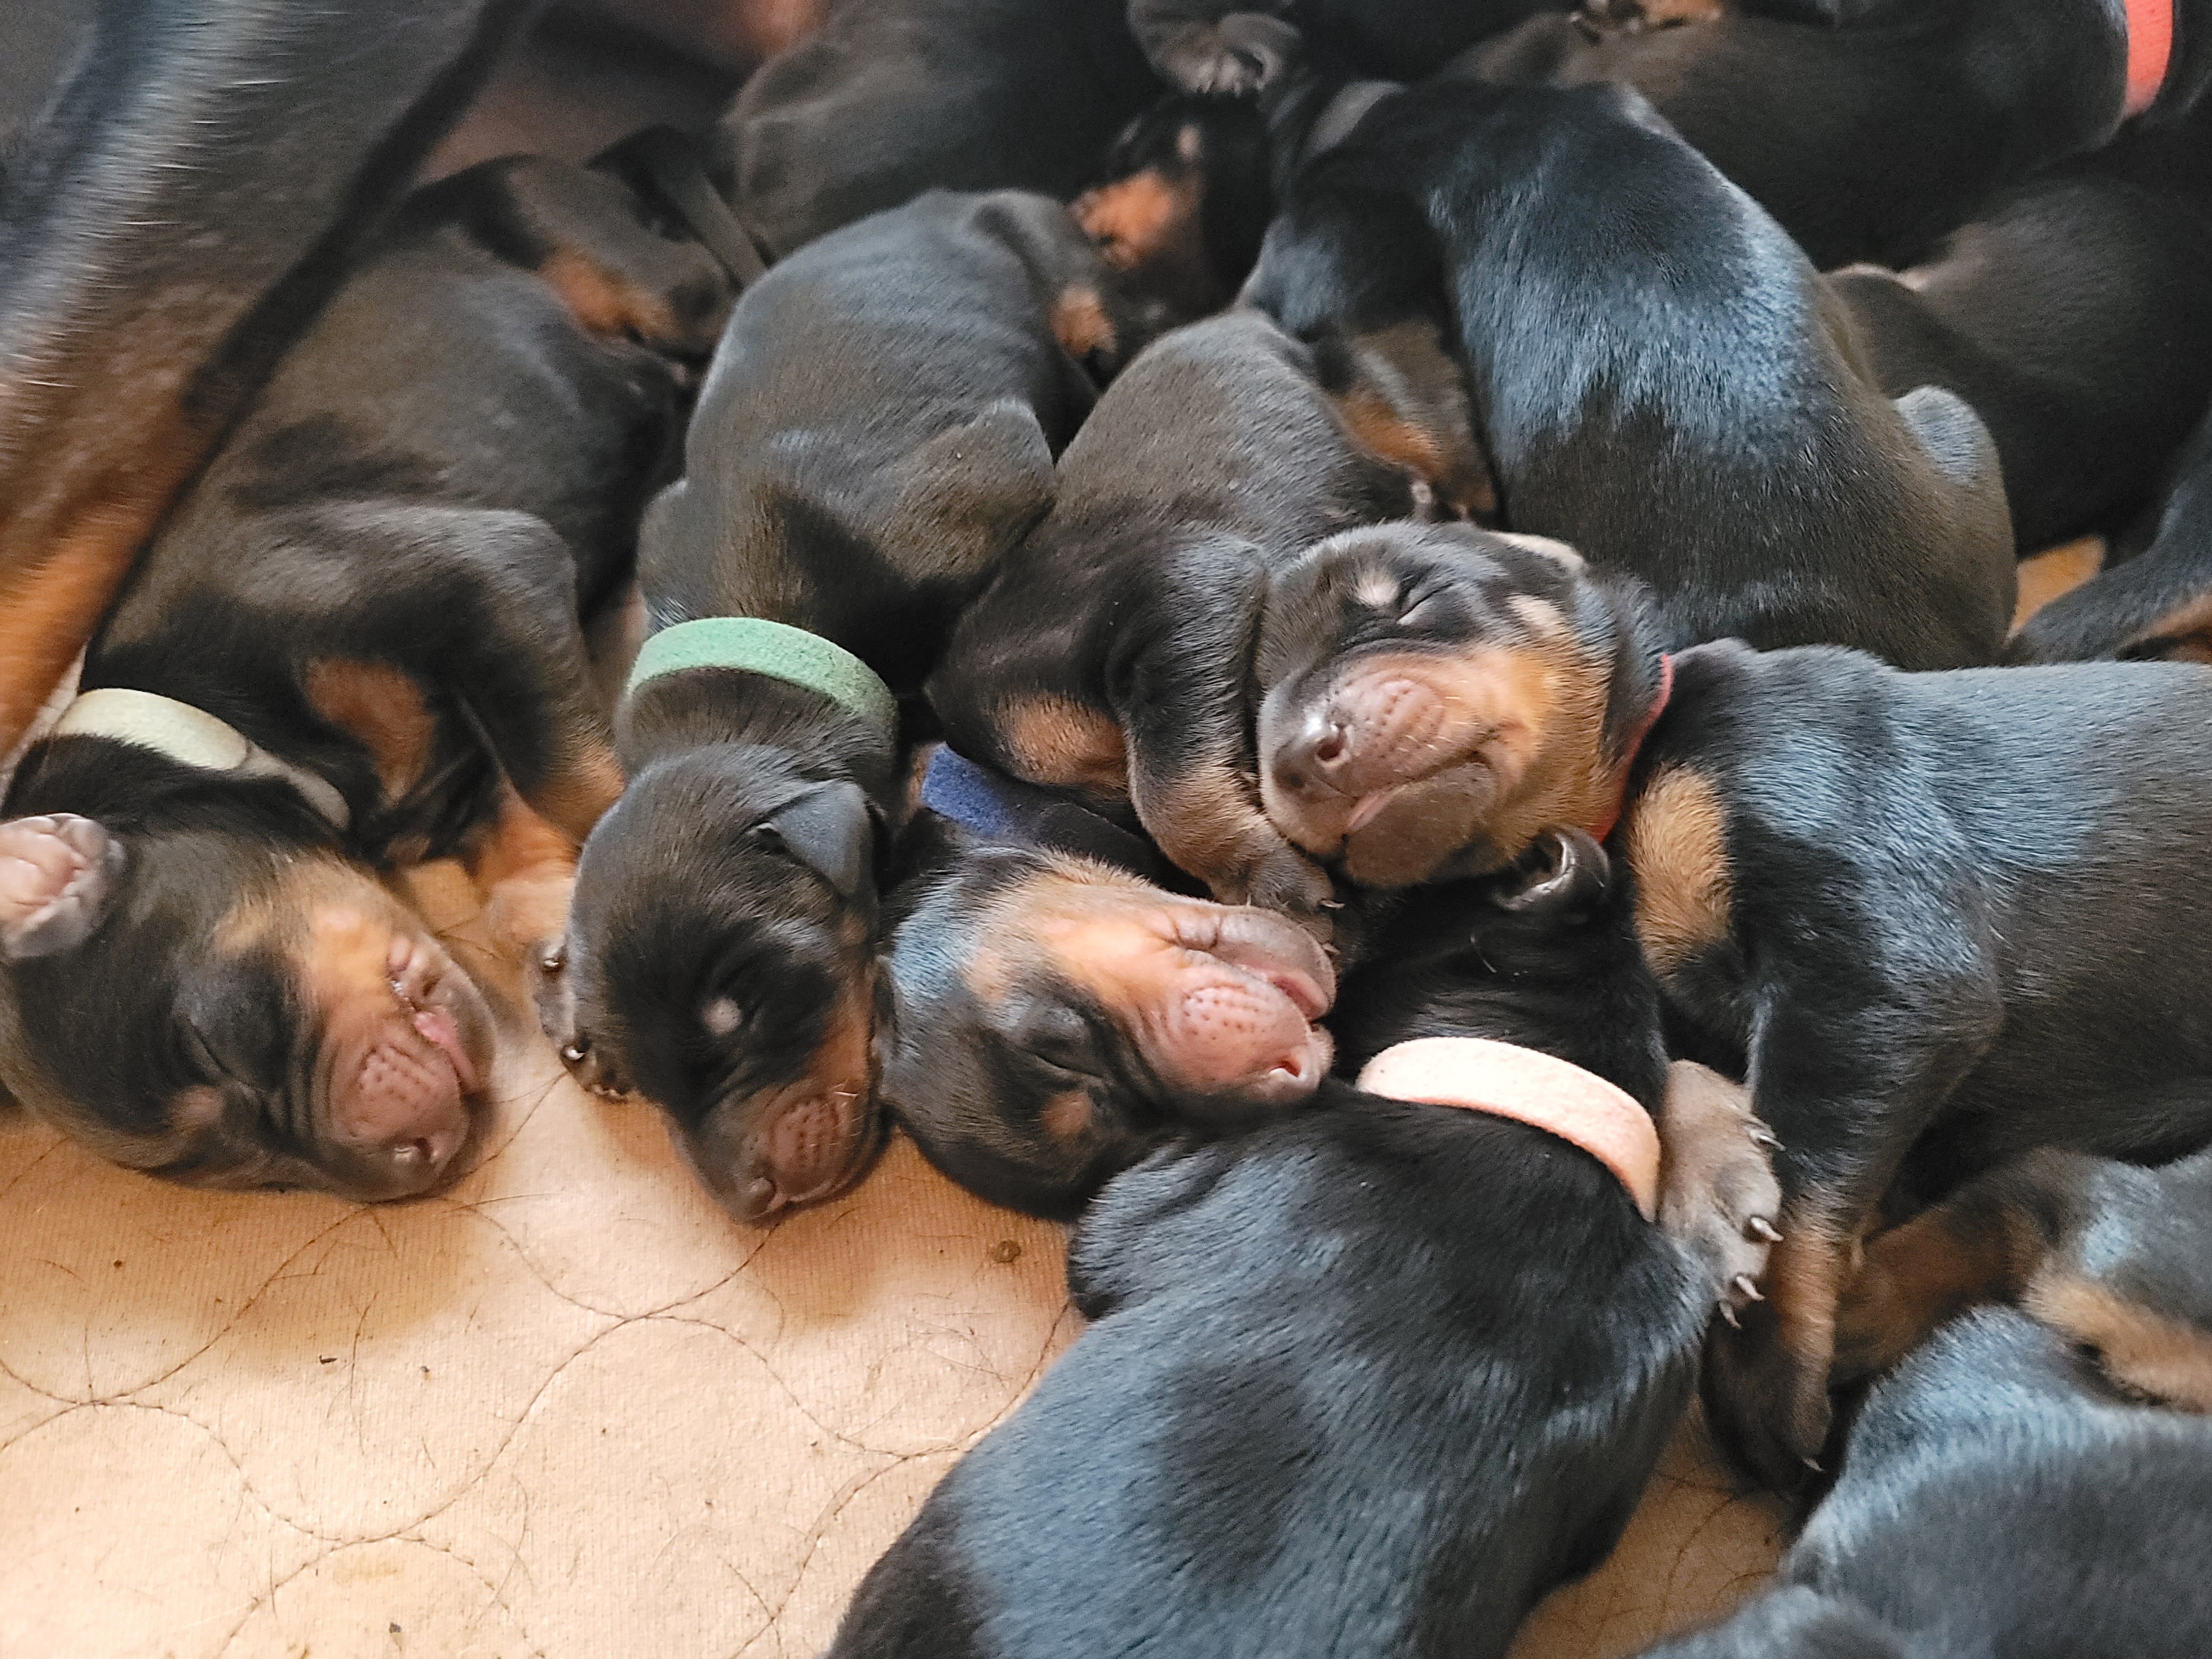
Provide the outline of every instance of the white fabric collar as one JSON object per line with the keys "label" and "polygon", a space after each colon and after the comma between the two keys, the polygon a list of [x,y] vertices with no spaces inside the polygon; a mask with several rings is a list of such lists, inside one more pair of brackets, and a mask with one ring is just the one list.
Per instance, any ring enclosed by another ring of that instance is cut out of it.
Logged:
{"label": "white fabric collar", "polygon": [[104,737],[151,749],[190,766],[251,778],[276,778],[291,785],[319,815],[342,831],[350,824],[350,811],[341,793],[327,781],[264,750],[226,721],[196,707],[156,694],[125,688],[103,688],[80,694],[68,707],[48,735],[53,737],[80,735]]}

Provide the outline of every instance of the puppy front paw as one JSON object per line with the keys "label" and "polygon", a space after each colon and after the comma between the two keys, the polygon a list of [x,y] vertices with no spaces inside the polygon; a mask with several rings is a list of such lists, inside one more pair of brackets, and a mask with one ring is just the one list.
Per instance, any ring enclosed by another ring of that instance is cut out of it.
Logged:
{"label": "puppy front paw", "polygon": [[1228,882],[1214,884],[1215,896],[1221,902],[1247,904],[1279,913],[1302,926],[1326,947],[1333,944],[1342,905],[1329,872],[1293,846],[1285,842],[1253,860],[1241,876]]}
{"label": "puppy front paw", "polygon": [[1188,22],[1158,32],[1146,44],[1153,66],[1168,80],[1188,92],[1222,96],[1249,95],[1278,81],[1299,49],[1301,36],[1293,26],[1262,13],[1236,11],[1212,26]]}
{"label": "puppy front paw", "polygon": [[1658,1218],[1662,1229],[1687,1249],[1709,1273],[1721,1316],[1736,1325],[1745,1308],[1765,1298],[1758,1283],[1765,1271],[1771,1247],[1783,1237],[1777,1222],[1783,1196],[1770,1158],[1776,1138],[1752,1113],[1748,1091],[1699,1065],[1676,1061],[1671,1067],[1659,1127],[1663,1161]]}
{"label": "puppy front paw", "polygon": [[1584,0],[1573,15],[1577,27],[1594,38],[1613,33],[1637,33],[1686,23],[1716,21],[1723,14],[1722,0]]}
{"label": "puppy front paw", "polygon": [[537,948],[526,961],[529,991],[541,1027],[572,1078],[588,1092],[605,1100],[630,1093],[631,1085],[617,1063],[578,1027],[573,988],[568,978],[568,949],[565,940],[556,937]]}

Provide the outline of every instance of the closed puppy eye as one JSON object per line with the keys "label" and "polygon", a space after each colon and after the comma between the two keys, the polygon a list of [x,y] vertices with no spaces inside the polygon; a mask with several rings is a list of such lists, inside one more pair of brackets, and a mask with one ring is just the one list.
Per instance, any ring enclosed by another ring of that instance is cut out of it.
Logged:
{"label": "closed puppy eye", "polygon": [[1401,612],[1397,619],[1400,626],[1414,626],[1424,612],[1431,611],[1434,596],[1422,594],[1410,595],[1410,601]]}

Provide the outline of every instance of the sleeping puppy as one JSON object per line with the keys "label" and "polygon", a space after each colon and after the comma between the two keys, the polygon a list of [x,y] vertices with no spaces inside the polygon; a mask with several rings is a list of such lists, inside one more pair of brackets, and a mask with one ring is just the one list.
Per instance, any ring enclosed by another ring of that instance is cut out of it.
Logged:
{"label": "sleeping puppy", "polygon": [[2001,651],[2014,597],[2012,548],[1997,462],[1982,424],[1953,394],[1929,387],[1893,402],[1864,380],[1834,296],[1777,226],[1623,88],[1492,89],[1449,81],[1401,91],[1372,103],[1346,139],[1303,165],[1267,236],[1245,296],[1313,349],[1325,386],[1370,448],[1400,459],[1455,507],[1573,544],[1599,566],[1637,574],[1654,588],[1670,643],[1736,635],[1759,645],[1851,644],[1916,669],[1990,661]]}
{"label": "sleeping puppy", "polygon": [[1657,611],[1633,585],[1595,578],[1571,556],[1442,526],[1356,532],[1322,546],[1272,593],[1257,655],[1264,788],[1278,826],[1310,856],[1391,885],[1504,864],[1550,823],[1604,834],[1636,881],[1636,931],[1665,994],[1670,1034],[1693,1053],[1751,1078],[1755,1110],[1778,1133],[1786,1216],[1765,1301],[1713,1352],[1706,1377],[1717,1421],[1763,1476],[1784,1485],[1822,1449],[1834,1312],[1851,1251],[1915,1142],[1941,1128],[1960,1174],[2046,1144],[2147,1159],[2179,1155],[2212,1137],[2212,1047],[2196,990],[2212,967],[2212,933],[2191,902],[2212,783],[2202,737],[2212,712],[2212,672],[2167,664],[1901,674],[1858,653],[1812,648],[1760,654],[1731,641],[1667,657]]}
{"label": "sleeping puppy", "polygon": [[1067,198],[1089,182],[1114,133],[1162,91],[1125,24],[1126,0],[842,0],[813,34],[772,58],[750,76],[720,125],[714,145],[716,182],[769,258],[784,257],[817,237],[938,187],[972,191],[1018,187]]}
{"label": "sleeping puppy", "polygon": [[2044,606],[2025,623],[2011,647],[2016,660],[2040,663],[2149,656],[2212,662],[2212,410],[2209,410],[2170,466],[2163,499],[2156,504],[2150,542],[2137,550],[2118,542],[2111,566]]}
{"label": "sleeping puppy", "polygon": [[[1077,1225],[1068,1268],[1078,1306],[1093,1323],[1018,1411],[953,1468],[857,1590],[831,1655],[1322,1655],[1346,1651],[1495,1656],[1546,1590],[1595,1566],[1612,1548],[1692,1390],[1699,1335],[1735,1274],[1757,1271],[1773,1188],[1740,1095],[1696,1067],[1680,1067],[1664,1092],[1665,1179],[1656,1227],[1600,1159],[1527,1121],[1377,1096],[1331,1078],[1302,1109],[1225,1137],[1173,1142],[1109,1183]],[[1432,896],[1454,925],[1401,958],[1393,983],[1338,1024],[1345,1050],[1364,1056],[1417,1036],[1539,1038],[1631,1091],[1612,1097],[1649,1139],[1668,1070],[1644,1020],[1617,1025],[1570,1012],[1549,978],[1559,927],[1627,933],[1627,890],[1606,883],[1601,853],[1562,842],[1553,862]],[[982,937],[967,972],[981,994],[1048,994],[1052,978],[987,954],[1024,920],[1018,908]],[[1066,1087],[1040,1073],[971,1106],[968,1127],[986,1139],[1027,1132],[994,1112],[1011,1097],[1046,1137],[1058,1127],[1034,1106]],[[1620,996],[1650,1001],[1652,988],[1631,944]],[[1155,902],[1103,894],[1117,909]]]}
{"label": "sleeping puppy", "polygon": [[2202,280],[2212,248],[2212,111],[2181,125],[2132,124],[2102,150],[2043,172],[1987,204],[1926,261],[1900,273],[1856,266],[1830,276],[1874,381],[1893,396],[1930,384],[1959,394],[1988,427],[2001,461],[2018,546],[2033,551],[2089,532],[2112,532],[2141,508],[2212,396],[2212,289]]}
{"label": "sleeping puppy", "polygon": [[[1607,0],[1576,19],[1542,15],[1464,54],[1445,74],[1495,85],[1623,83],[1638,89],[1682,137],[1773,216],[1821,269],[1859,260],[1911,264],[1998,189],[2107,142],[2123,118],[2157,103],[2154,122],[2188,107],[2212,54],[2196,41],[2195,0],[2184,0],[2171,53],[2153,28],[2131,50],[2129,16],[2171,8],[2172,0],[2124,6],[2092,0],[1744,0],[1684,6],[1680,0]],[[1627,29],[1618,23],[1698,11],[1706,18],[1679,27]],[[1610,27],[1591,27],[1589,13],[1602,13]]]}
{"label": "sleeping puppy", "polygon": [[1286,910],[1326,933],[1329,879],[1267,823],[1254,781],[1247,665],[1270,571],[1331,532],[1411,511],[1415,501],[1406,474],[1358,447],[1315,381],[1310,356],[1260,316],[1237,312],[1185,328],[1155,343],[1109,389],[1060,462],[1055,505],[963,616],[928,689],[950,745],[969,758],[1028,782],[1076,792],[1087,802],[1133,814],[1174,865],[1206,883],[1218,900]]}
{"label": "sleeping puppy", "polygon": [[982,839],[927,815],[910,833],[911,868],[892,900],[885,964],[894,1006],[880,1091],[888,1108],[933,1162],[957,1183],[995,1203],[1058,1219],[1073,1219],[1105,1180],[1192,1127],[1226,1130],[1279,1113],[1309,1097],[1330,1067],[1334,1045],[1316,1024],[1337,988],[1334,966],[1309,933],[1273,911],[1217,904],[1165,890],[1115,864],[1055,849]]}
{"label": "sleeping puppy", "polygon": [[[2152,1170],[2047,1152],[1994,1173],[1916,1220],[1874,1240],[1838,1322],[1840,1372],[1902,1364],[1875,1388],[1845,1442],[1842,1475],[1781,1565],[1777,1587],[1715,1630],[1661,1645],[1653,1659],[1942,1654],[2196,1656],[2212,1619],[2202,1566],[2212,1550],[2212,1153]],[[1973,1306],[1996,1297],[2018,1302],[2021,1311]]]}
{"label": "sleeping puppy", "polygon": [[639,1090],[669,1113],[681,1146],[725,1207],[748,1222],[837,1190],[856,1176],[881,1138],[873,1103],[878,836],[897,813],[897,691],[918,685],[963,603],[1053,501],[1053,459],[1092,405],[1098,381],[1144,337],[1087,239],[1059,203],[1021,192],[932,194],[823,238],[767,273],[734,311],[687,436],[687,474],[654,501],[641,532],[640,580],[655,626],[617,718],[617,742],[629,787],[583,850],[565,943],[544,957],[540,1015],[572,1069],[589,1087]]}
{"label": "sleeping puppy", "polygon": [[613,606],[630,580],[635,518],[675,438],[690,368],[710,347],[731,296],[727,276],[657,207],[604,171],[521,159],[485,164],[419,191],[290,354],[157,539],[86,657],[78,699],[21,765],[0,830],[0,1079],[36,1113],[120,1162],[197,1185],[307,1184],[368,1200],[424,1192],[457,1172],[486,1099],[491,1030],[484,1001],[437,939],[385,888],[379,872],[458,851],[490,892],[495,931],[520,955],[556,928],[574,848],[619,787],[585,649],[582,617]]}

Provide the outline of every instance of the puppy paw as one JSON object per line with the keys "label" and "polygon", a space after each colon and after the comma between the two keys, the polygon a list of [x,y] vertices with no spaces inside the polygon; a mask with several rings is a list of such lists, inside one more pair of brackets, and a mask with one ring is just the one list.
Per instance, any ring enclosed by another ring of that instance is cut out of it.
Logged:
{"label": "puppy paw", "polygon": [[1832,1421],[1826,1358],[1809,1362],[1790,1348],[1783,1325],[1771,1301],[1747,1307],[1735,1327],[1716,1322],[1709,1330],[1701,1382],[1707,1419],[1716,1439],[1734,1461],[1771,1490],[1786,1495],[1796,1492],[1823,1469],[1820,1459]]}
{"label": "puppy paw", "polygon": [[1251,905],[1280,913],[1302,926],[1326,947],[1333,943],[1342,907],[1329,872],[1286,842],[1254,860],[1239,878],[1215,884],[1215,896],[1220,902]]}
{"label": "puppy paw", "polygon": [[106,894],[125,859],[122,847],[100,823],[77,815],[63,813],[15,819],[0,824],[0,960],[23,960],[70,948],[88,936],[97,924]]}
{"label": "puppy paw", "polygon": [[614,1098],[630,1092],[631,1085],[611,1056],[604,1054],[589,1036],[578,1029],[573,988],[568,978],[568,953],[565,941],[556,937],[539,946],[526,962],[530,994],[541,1026],[570,1075],[584,1090],[601,1098]]}
{"label": "puppy paw", "polygon": [[1224,17],[1218,25],[1183,24],[1163,32],[1148,42],[1149,53],[1156,69],[1170,82],[1188,92],[1224,96],[1251,95],[1280,78],[1285,66],[1294,59],[1302,40],[1296,27],[1276,18],[1256,12],[1237,12]]}
{"label": "puppy paw", "polygon": [[1584,33],[1595,38],[1611,33],[1638,33],[1686,23],[1716,21],[1723,14],[1722,0],[1583,0],[1572,16]]}
{"label": "puppy paw", "polygon": [[1719,1312],[1731,1325],[1738,1323],[1746,1307],[1765,1299],[1758,1282],[1765,1273],[1771,1248],[1782,1237],[1777,1220],[1783,1196],[1771,1164],[1774,1135],[1751,1113],[1748,1091],[1701,1066],[1677,1061],[1671,1068],[1659,1127],[1663,1159],[1658,1220],[1662,1229],[1687,1249],[1710,1275]]}

